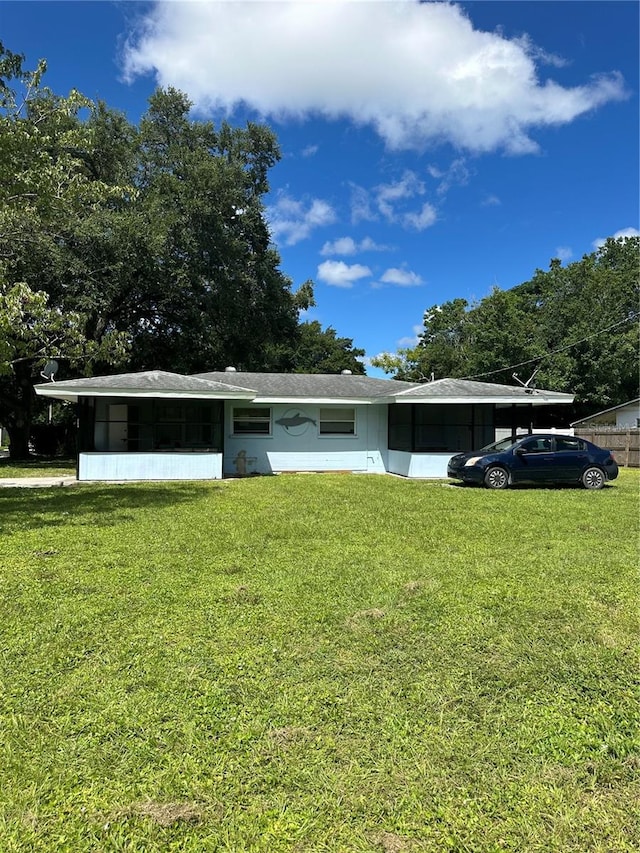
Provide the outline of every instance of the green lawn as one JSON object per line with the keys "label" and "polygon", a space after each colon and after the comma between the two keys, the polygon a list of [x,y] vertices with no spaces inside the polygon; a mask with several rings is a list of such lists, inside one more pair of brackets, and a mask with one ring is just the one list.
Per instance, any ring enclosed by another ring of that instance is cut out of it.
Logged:
{"label": "green lawn", "polygon": [[76,476],[76,461],[71,459],[55,458],[41,458],[35,457],[29,460],[21,461],[14,461],[6,457],[0,459],[0,478],[22,478],[56,476]]}
{"label": "green lawn", "polygon": [[638,745],[638,471],[623,470],[617,482],[599,493],[575,489],[521,489],[499,492],[376,476],[298,475],[208,483],[80,485],[73,489],[0,491],[0,667],[0,851],[100,851],[219,851],[279,853],[530,851],[621,853],[640,849],[637,815],[640,768]]}

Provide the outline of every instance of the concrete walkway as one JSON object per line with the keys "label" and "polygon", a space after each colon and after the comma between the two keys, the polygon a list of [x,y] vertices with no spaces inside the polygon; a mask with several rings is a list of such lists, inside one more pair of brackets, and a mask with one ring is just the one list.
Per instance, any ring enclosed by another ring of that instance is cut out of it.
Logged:
{"label": "concrete walkway", "polygon": [[49,477],[35,477],[13,478],[0,478],[0,488],[26,488],[61,487],[74,485],[78,482],[74,476],[53,476]]}

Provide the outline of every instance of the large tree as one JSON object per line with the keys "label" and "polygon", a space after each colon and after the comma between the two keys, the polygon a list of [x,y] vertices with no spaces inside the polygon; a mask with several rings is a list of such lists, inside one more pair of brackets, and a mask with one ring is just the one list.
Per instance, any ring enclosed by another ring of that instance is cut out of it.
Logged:
{"label": "large tree", "polygon": [[50,306],[48,294],[42,291],[33,292],[25,282],[9,286],[2,282],[0,274],[0,417],[9,434],[11,458],[22,459],[29,455],[29,431],[36,403],[33,387],[34,375],[42,381],[45,375],[41,369],[56,359],[63,359],[69,364],[86,370],[88,362],[96,360],[117,362],[125,356],[126,343],[122,336],[112,332],[103,336],[99,343],[87,339],[85,332],[86,318],[76,312],[65,312]]}
{"label": "large tree", "polygon": [[424,329],[416,346],[378,360],[379,364],[398,378],[421,381],[431,378],[466,377],[516,385],[513,373],[526,382],[536,370],[535,380],[539,386],[576,394],[577,402],[592,409],[608,407],[638,396],[639,295],[638,278],[640,238],[608,239],[596,252],[564,267],[558,259],[552,260],[547,271],[537,270],[531,280],[506,291],[497,288],[473,306],[461,299],[430,307],[424,314]]}
{"label": "large tree", "polygon": [[0,420],[9,430],[11,456],[18,458],[27,456],[30,423],[35,404],[33,386],[46,362],[55,355],[69,365],[90,366],[91,358],[115,362],[123,355],[124,341],[113,328],[105,329],[99,342],[86,338],[86,316],[63,302],[52,301],[41,285],[47,266],[37,269],[25,262],[44,257],[53,264],[70,224],[88,210],[110,203],[127,192],[124,187],[92,176],[87,167],[87,156],[96,147],[90,127],[80,119],[80,112],[90,107],[89,102],[74,90],[65,98],[54,95],[40,83],[46,67],[42,61],[34,72],[23,70],[23,57],[0,46]]}
{"label": "large tree", "polygon": [[[290,280],[279,270],[280,259],[270,240],[262,199],[268,190],[268,171],[280,157],[276,138],[267,127],[250,123],[242,129],[191,119],[189,98],[175,89],[157,90],[138,127],[104,104],[94,104],[76,92],[61,98],[42,86],[43,62],[34,73],[23,70],[23,57],[0,48],[0,280],[7,297],[19,283],[35,294],[46,294],[46,310],[74,317],[74,337],[69,352],[34,338],[31,357],[12,358],[9,344],[0,381],[0,420],[15,425],[11,445],[13,454],[24,454],[34,402],[32,387],[45,361],[55,355],[61,358],[61,374],[113,371],[115,351],[121,356],[123,340],[129,350],[124,368],[194,372],[232,365],[245,370],[293,370],[296,363],[293,355],[305,334],[298,315],[314,301],[310,282],[293,294]],[[86,345],[82,360],[78,351],[80,330]],[[17,400],[26,399],[17,416]]]}
{"label": "large tree", "polygon": [[364,349],[354,348],[352,338],[338,337],[335,330],[331,327],[324,329],[318,321],[300,323],[294,342],[290,347],[287,359],[287,368],[298,373],[339,373],[346,369],[355,374],[365,374],[365,368],[361,360],[365,353]]}

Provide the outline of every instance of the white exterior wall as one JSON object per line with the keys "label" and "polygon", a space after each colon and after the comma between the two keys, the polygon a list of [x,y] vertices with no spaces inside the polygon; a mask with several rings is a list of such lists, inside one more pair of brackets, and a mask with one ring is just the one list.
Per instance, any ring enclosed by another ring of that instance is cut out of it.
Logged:
{"label": "white exterior wall", "polygon": [[616,426],[623,428],[636,428],[639,426],[640,412],[640,403],[635,403],[623,408],[622,408],[616,412]]}
{"label": "white exterior wall", "polygon": [[[265,404],[228,401],[225,405],[225,427],[223,471],[226,476],[275,473],[289,471],[346,471],[376,473],[385,473],[387,457],[387,405],[361,405],[351,406],[347,403],[333,406],[326,404],[275,404],[269,407]],[[233,407],[271,408],[271,435],[233,435]],[[356,408],[356,436],[319,436],[319,409]],[[276,423],[279,419],[297,415],[314,420],[290,429]]]}
{"label": "white exterior wall", "polygon": [[447,469],[448,461],[455,453],[412,453],[403,451],[389,450],[388,472],[411,478],[417,478],[434,479],[447,478]]}
{"label": "white exterior wall", "polygon": [[78,471],[78,480],[205,480],[222,478],[222,453],[177,452],[127,452],[123,453],[113,452],[83,452],[79,454]]}

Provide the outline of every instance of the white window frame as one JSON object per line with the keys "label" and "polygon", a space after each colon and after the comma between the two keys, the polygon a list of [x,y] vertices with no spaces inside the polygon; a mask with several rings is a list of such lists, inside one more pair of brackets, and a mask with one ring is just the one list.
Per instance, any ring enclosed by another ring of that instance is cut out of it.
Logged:
{"label": "white window frame", "polygon": [[[272,408],[267,406],[232,406],[231,413],[231,435],[234,437],[243,437],[248,436],[253,438],[258,437],[270,437],[272,434],[272,425],[273,415]],[[240,421],[247,422],[263,423],[268,422],[268,431],[260,430],[254,431],[248,430],[236,431],[236,423]],[[238,412],[252,411],[251,410],[269,413],[262,416],[244,416],[236,414]]]}
{"label": "white window frame", "polygon": [[[318,423],[318,436],[322,438],[328,438],[332,439],[339,438],[353,438],[357,437],[357,409],[353,406],[329,408],[319,408]],[[323,422],[332,423],[353,423],[353,432],[327,432],[323,431]],[[354,416],[351,418],[337,417],[335,415],[350,411]]]}

